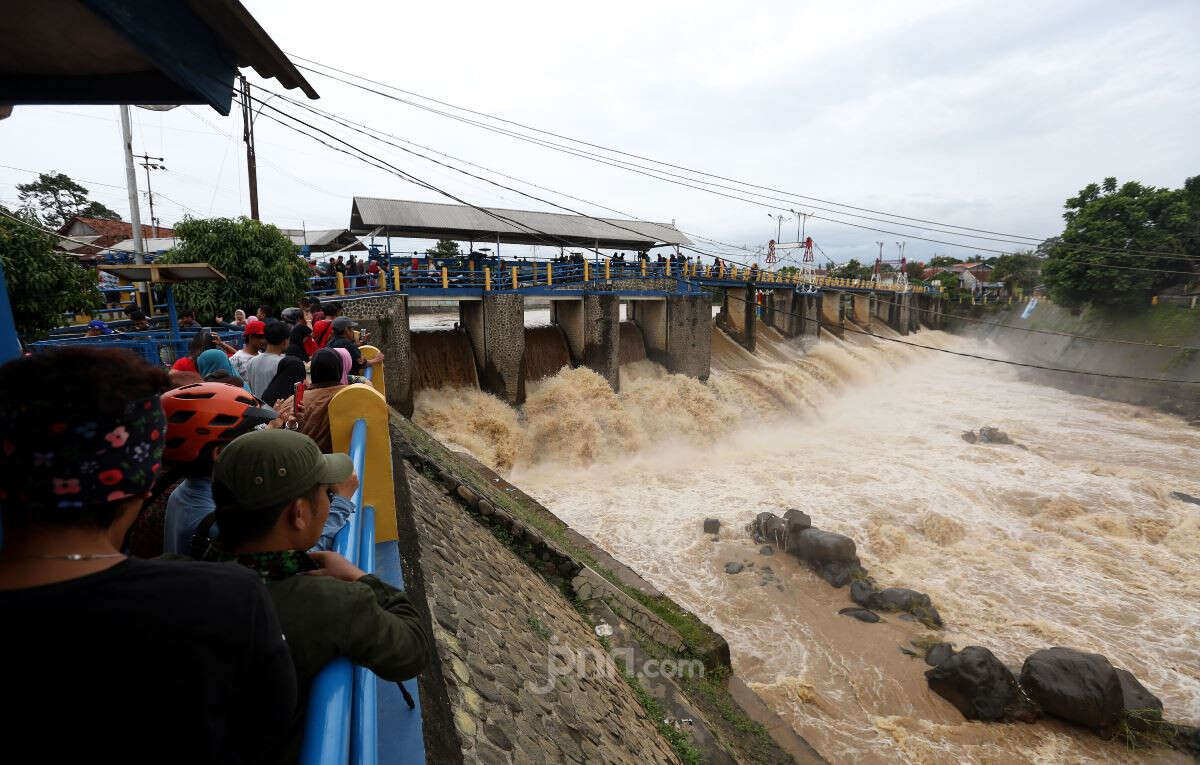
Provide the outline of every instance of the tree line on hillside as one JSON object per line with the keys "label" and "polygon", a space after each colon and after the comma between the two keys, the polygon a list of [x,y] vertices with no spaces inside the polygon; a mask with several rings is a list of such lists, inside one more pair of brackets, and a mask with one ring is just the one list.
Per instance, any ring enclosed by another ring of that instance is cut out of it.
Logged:
{"label": "tree line on hillside", "polygon": [[[1158,188],[1131,181],[1119,185],[1115,177],[1087,185],[1065,203],[1063,232],[1032,251],[1003,255],[985,260],[977,255],[967,261],[982,261],[992,269],[991,280],[1027,290],[1042,284],[1054,302],[1073,308],[1089,304],[1106,309],[1130,310],[1149,306],[1151,296],[1171,287],[1196,282],[1200,274],[1200,176],[1193,176],[1179,189]],[[55,249],[56,238],[43,229],[60,227],[76,215],[121,220],[116,212],[89,198],[87,189],[62,173],[42,173],[37,181],[17,186],[22,208],[11,211],[0,205],[0,250],[18,330],[27,339],[37,339],[62,323],[63,312],[87,313],[104,305],[95,271],[80,266],[74,257]],[[159,260],[164,263],[210,263],[228,278],[224,281],[187,283],[175,288],[179,304],[195,310],[202,323],[242,305],[297,305],[310,272],[291,241],[274,226],[243,218],[186,219],[174,226],[178,246]],[[848,278],[870,279],[873,268],[854,260],[840,267],[830,265],[832,275]],[[925,269],[963,262],[947,256],[936,256],[926,263],[909,262],[905,269],[910,279],[920,279]],[[434,255],[451,248],[441,242]]]}

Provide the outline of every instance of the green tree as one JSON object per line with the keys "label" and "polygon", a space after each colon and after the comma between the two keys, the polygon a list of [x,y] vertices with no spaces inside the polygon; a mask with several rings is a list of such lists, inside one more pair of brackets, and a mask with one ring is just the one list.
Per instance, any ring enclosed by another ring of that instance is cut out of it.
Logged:
{"label": "green tree", "polygon": [[[1065,202],[1065,228],[1058,242],[1051,246],[1042,273],[1050,297],[1060,304],[1073,308],[1087,304],[1116,309],[1141,308],[1150,304],[1150,297],[1165,288],[1188,280],[1194,272],[1194,259],[1200,255],[1195,233],[1200,182],[1191,177],[1182,189],[1157,188],[1130,181],[1118,187],[1117,179],[1109,176],[1102,185],[1090,184]],[[1150,253],[1179,253],[1174,257]]]}
{"label": "green tree", "polygon": [[88,199],[88,189],[61,172],[51,173],[40,173],[37,181],[17,185],[18,197],[23,207],[42,223],[51,228],[58,229],[73,217],[80,216],[122,221],[120,215],[101,203]]}
{"label": "green tree", "polygon": [[907,262],[905,268],[905,272],[909,281],[918,281],[922,279],[926,264],[921,262]]}
{"label": "green tree", "polygon": [[160,263],[207,263],[223,274],[227,279],[187,282],[176,286],[176,295],[180,304],[196,311],[198,319],[206,323],[218,315],[230,317],[235,309],[240,307],[252,312],[258,304],[281,308],[297,305],[305,289],[309,269],[297,254],[293,243],[274,226],[242,217],[235,220],[226,218],[198,219],[186,218],[173,228],[180,245],[160,258]]}
{"label": "green tree", "polygon": [[37,220],[31,214],[20,212],[13,213],[0,206],[0,212],[18,217],[23,223],[0,215],[0,255],[7,280],[10,301],[18,333],[28,341],[45,337],[50,329],[64,324],[63,314],[68,312],[85,313],[100,308],[103,304],[96,273],[76,263],[73,257],[54,250],[54,239],[40,230]]}
{"label": "green tree", "polygon": [[1042,260],[1031,252],[1020,252],[1022,253],[1006,254],[993,259],[991,281],[1003,281],[1010,291],[1020,288],[1029,291],[1039,282]]}
{"label": "green tree", "polygon": [[933,268],[943,267],[961,263],[962,261],[956,258],[949,256],[940,255],[932,258],[928,263],[928,267]]}
{"label": "green tree", "polygon": [[868,280],[872,277],[872,268],[861,264],[857,259],[852,259],[845,264],[832,270],[829,275],[839,278],[859,279]]}
{"label": "green tree", "polygon": [[451,258],[461,255],[457,241],[445,239],[440,239],[434,248],[430,248],[425,251],[426,255],[437,258]]}

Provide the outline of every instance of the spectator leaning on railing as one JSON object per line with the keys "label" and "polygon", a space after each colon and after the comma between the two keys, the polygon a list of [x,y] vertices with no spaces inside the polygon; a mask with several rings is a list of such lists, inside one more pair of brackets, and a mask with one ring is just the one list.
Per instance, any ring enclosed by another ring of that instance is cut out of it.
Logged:
{"label": "spectator leaning on railing", "polygon": [[311,438],[293,431],[271,429],[244,435],[225,448],[218,460],[213,480],[220,534],[211,556],[215,560],[232,560],[258,573],[271,593],[296,669],[301,697],[285,756],[293,760],[299,750],[303,712],[313,678],[329,661],[342,656],[375,672],[383,680],[398,681],[414,677],[427,665],[431,649],[431,638],[404,592],[357,568],[342,556],[331,552],[305,552],[319,540],[329,509],[331,488],[354,473],[347,454],[323,454]]}
{"label": "spectator leaning on railing", "polygon": [[278,618],[260,579],[239,567],[128,558],[119,550],[159,471],[167,426],[158,395],[167,385],[166,373],[123,350],[74,348],[36,354],[0,366],[0,516],[4,532],[0,558],[0,651],[5,658],[3,725],[9,736],[10,758],[34,756],[41,762],[157,762],[238,763],[271,759],[296,709],[297,681]]}

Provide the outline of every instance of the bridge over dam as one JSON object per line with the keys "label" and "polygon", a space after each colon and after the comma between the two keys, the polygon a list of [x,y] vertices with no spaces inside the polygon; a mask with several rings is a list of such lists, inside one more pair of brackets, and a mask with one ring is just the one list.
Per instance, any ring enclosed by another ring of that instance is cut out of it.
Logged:
{"label": "bridge over dam", "polygon": [[[417,278],[396,268],[366,289],[348,290],[340,278],[336,288],[309,293],[342,301],[344,314],[358,321],[388,358],[388,403],[410,416],[416,392],[449,386],[479,388],[514,406],[524,403],[526,383],[552,375],[564,366],[587,367],[602,376],[616,392],[621,388],[621,364],[646,358],[659,363],[669,372],[705,381],[709,377],[714,324],[752,353],[760,323],[787,337],[817,337],[823,329],[840,338],[848,332],[873,333],[872,327],[887,327],[904,336],[922,326],[941,327],[942,297],[924,287],[815,276],[783,275],[746,268],[702,267],[697,264],[643,263],[602,262],[514,264],[495,274],[491,266],[452,272],[444,268]],[[421,330],[410,327],[410,312],[431,303],[455,306],[459,320],[453,329]],[[526,308],[533,304],[549,304],[550,327],[525,327]]]}

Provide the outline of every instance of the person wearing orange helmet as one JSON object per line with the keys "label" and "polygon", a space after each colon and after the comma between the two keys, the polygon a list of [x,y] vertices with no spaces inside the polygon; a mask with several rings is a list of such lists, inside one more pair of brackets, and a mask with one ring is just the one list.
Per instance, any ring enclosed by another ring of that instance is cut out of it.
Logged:
{"label": "person wearing orange helmet", "polygon": [[167,502],[164,523],[163,553],[189,555],[193,535],[203,519],[215,510],[211,492],[211,477],[215,460],[221,448],[237,437],[277,417],[276,413],[244,389],[216,382],[204,382],[173,389],[163,395],[162,402],[167,421],[166,439],[163,459],[167,469],[163,482],[171,482],[181,476],[185,479],[174,489]]}
{"label": "person wearing orange helmet", "polygon": [[[163,482],[172,482],[182,475],[184,479],[168,498],[164,520],[163,553],[185,555],[203,553],[204,537],[215,537],[217,530],[210,517],[216,509],[212,494],[212,475],[215,462],[222,448],[239,436],[260,428],[278,417],[277,412],[243,389],[217,382],[209,382],[186,386],[169,391],[161,397],[167,421],[166,441],[163,459],[167,469]],[[355,510],[350,498],[359,485],[354,474],[334,487],[331,510],[316,549],[330,549],[334,537]],[[201,544],[196,547],[193,540],[199,536]]]}

